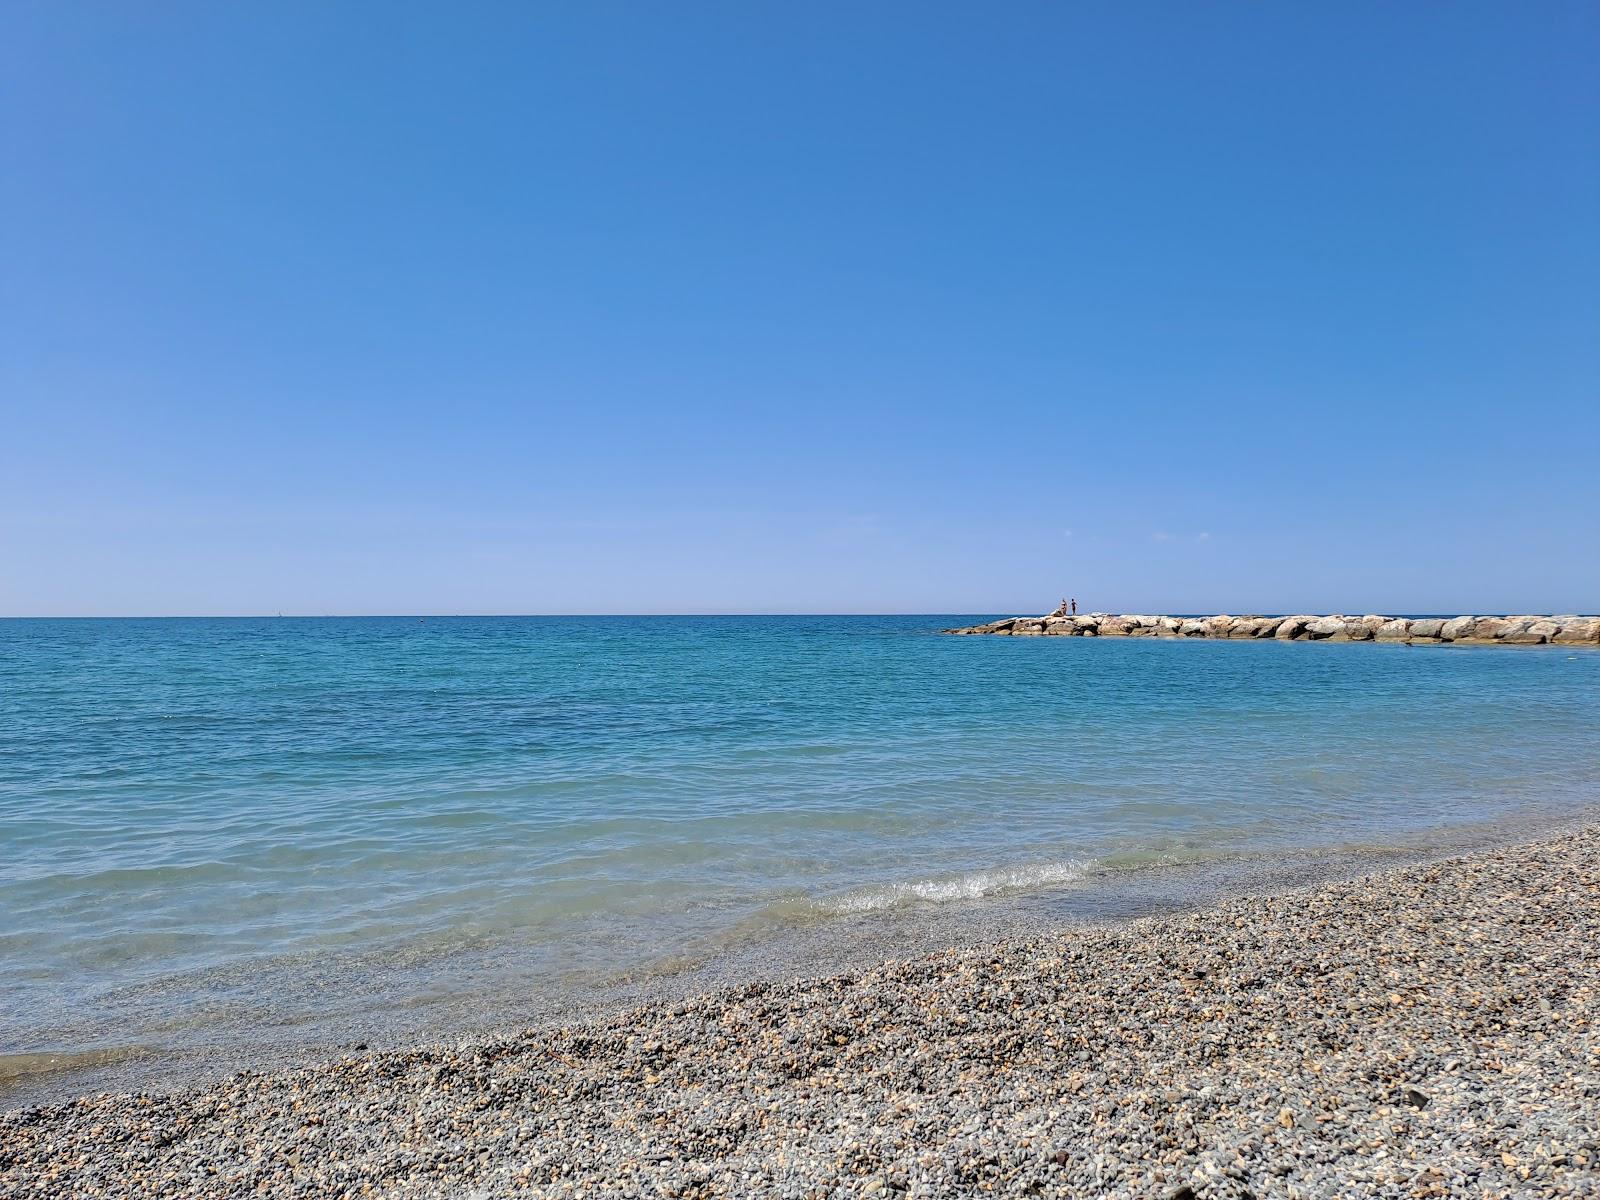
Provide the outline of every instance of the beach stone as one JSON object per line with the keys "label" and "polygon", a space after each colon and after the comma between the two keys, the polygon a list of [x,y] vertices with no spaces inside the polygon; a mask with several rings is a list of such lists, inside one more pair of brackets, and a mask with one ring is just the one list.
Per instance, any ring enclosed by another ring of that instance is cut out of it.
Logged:
{"label": "beach stone", "polygon": [[1474,623],[1470,637],[1474,640],[1484,641],[1498,639],[1510,624],[1506,619],[1493,617],[1481,617]]}
{"label": "beach stone", "polygon": [[1275,637],[1282,640],[1289,640],[1303,635],[1309,624],[1316,619],[1313,615],[1297,615],[1287,616],[1281,619],[1274,632]]}
{"label": "beach stone", "polygon": [[1346,619],[1338,614],[1314,619],[1308,622],[1304,628],[1307,635],[1314,640],[1322,640],[1345,634],[1346,626]]}
{"label": "beach stone", "polygon": [[1478,618],[1474,616],[1460,616],[1443,622],[1439,636],[1446,641],[1453,641],[1462,640],[1472,637]]}
{"label": "beach stone", "polygon": [[1410,622],[1409,635],[1414,638],[1431,638],[1436,639],[1440,637],[1445,621],[1438,618],[1422,618]]}
{"label": "beach stone", "polygon": [[1099,622],[1099,631],[1102,636],[1118,636],[1128,634],[1133,627],[1128,618],[1120,617],[1108,617]]}
{"label": "beach stone", "polygon": [[1081,631],[1088,631],[1098,628],[1098,618],[1093,615],[1083,615],[1072,618],[1072,619],[1077,628]]}
{"label": "beach stone", "polygon": [[1180,635],[1185,637],[1204,636],[1207,632],[1206,623],[1203,619],[1189,618],[1181,621],[1179,628]]}
{"label": "beach stone", "polygon": [[1071,635],[1076,633],[1076,626],[1070,619],[1057,617],[1046,618],[1045,625],[1045,633],[1049,635]]}
{"label": "beach stone", "polygon": [[1219,638],[1227,636],[1235,620],[1233,616],[1224,614],[1215,616],[1205,619],[1202,623],[1207,636]]}
{"label": "beach stone", "polygon": [[1374,635],[1377,640],[1403,640],[1410,637],[1412,630],[1412,624],[1409,620],[1396,618],[1388,621],[1378,628]]}

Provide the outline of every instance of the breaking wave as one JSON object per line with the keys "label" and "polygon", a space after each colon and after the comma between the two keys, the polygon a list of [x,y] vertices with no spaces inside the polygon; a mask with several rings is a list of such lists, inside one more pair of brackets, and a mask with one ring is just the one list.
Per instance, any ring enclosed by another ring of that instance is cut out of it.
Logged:
{"label": "breaking wave", "polygon": [[922,903],[935,904],[975,900],[1002,893],[1042,888],[1077,881],[1090,873],[1093,864],[1080,860],[1055,862],[971,872],[947,878],[909,881],[875,886],[813,901],[817,908],[828,913],[847,914],[867,913]]}

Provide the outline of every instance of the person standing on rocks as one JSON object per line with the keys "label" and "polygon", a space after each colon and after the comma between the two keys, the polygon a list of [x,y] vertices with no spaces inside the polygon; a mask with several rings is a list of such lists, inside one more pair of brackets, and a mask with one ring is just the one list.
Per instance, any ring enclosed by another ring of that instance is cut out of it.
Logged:
{"label": "person standing on rocks", "polygon": [[1070,607],[1071,615],[1077,615],[1077,610],[1076,601],[1074,597],[1070,601]]}

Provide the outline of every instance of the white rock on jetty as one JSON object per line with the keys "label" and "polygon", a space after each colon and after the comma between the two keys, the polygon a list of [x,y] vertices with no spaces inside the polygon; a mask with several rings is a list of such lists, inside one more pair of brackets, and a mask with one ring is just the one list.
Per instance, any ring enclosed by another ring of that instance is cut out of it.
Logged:
{"label": "white rock on jetty", "polygon": [[1039,636],[1089,636],[1305,640],[1532,645],[1600,645],[1600,617],[1571,615],[1460,616],[1453,618],[1397,618],[1377,614],[1347,615],[1234,616],[1182,617],[1143,614],[1125,615],[1095,613],[1087,615],[1007,618],[980,625],[944,630],[955,635]]}

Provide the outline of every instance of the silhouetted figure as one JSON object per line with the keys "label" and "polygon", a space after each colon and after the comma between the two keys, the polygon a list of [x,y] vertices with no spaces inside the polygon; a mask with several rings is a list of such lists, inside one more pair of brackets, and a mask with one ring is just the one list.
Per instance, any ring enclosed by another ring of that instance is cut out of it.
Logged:
{"label": "silhouetted figure", "polygon": [[1077,611],[1076,602],[1075,598],[1070,599],[1070,607],[1071,615],[1076,615]]}

